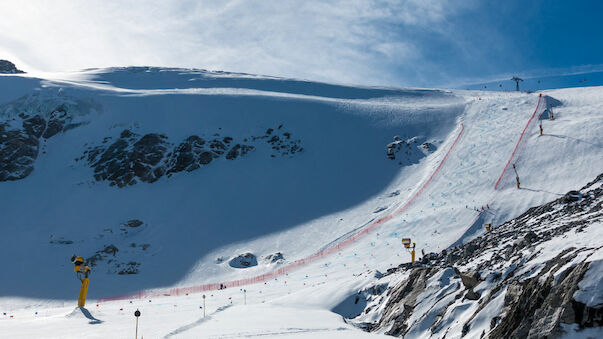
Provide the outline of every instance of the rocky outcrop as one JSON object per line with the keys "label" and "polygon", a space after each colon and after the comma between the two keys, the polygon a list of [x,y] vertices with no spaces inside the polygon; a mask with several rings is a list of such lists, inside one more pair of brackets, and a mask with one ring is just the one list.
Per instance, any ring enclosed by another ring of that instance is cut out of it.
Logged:
{"label": "rocky outcrop", "polygon": [[[386,272],[375,285],[390,285],[379,298],[366,298],[367,306],[362,314],[348,321],[368,331],[377,331],[396,336],[421,337],[524,338],[557,338],[569,332],[603,325],[603,304],[587,302],[583,300],[601,300],[602,296],[576,297],[579,293],[590,295],[600,293],[600,288],[592,287],[586,291],[580,287],[586,273],[602,267],[596,259],[588,260],[603,249],[602,245],[588,238],[603,217],[603,173],[579,191],[572,191],[555,201],[530,209],[520,216],[465,244],[437,253],[427,254],[420,262],[405,264]],[[579,239],[569,243],[562,241],[570,236]],[[595,278],[602,273],[598,271],[592,274]]]}
{"label": "rocky outcrop", "polygon": [[94,178],[99,181],[109,181],[111,185],[116,185],[122,187],[135,184],[139,181],[148,182],[153,182],[157,180],[165,174],[165,167],[163,164],[165,154],[170,146],[167,142],[167,136],[153,133],[140,136],[128,130],[124,130],[120,135],[118,139],[107,147],[102,146],[92,149],[88,154],[88,162],[94,170]]}
{"label": "rocky outcrop", "polygon": [[[505,338],[509,337],[530,338],[558,337],[564,334],[560,324],[577,324],[583,328],[603,325],[603,308],[594,309],[589,312],[584,304],[573,300],[573,295],[578,288],[578,284],[588,269],[589,263],[584,262],[576,266],[570,268],[562,274],[558,283],[553,282],[554,275],[546,275],[550,272],[541,272],[538,276],[522,281],[513,281],[511,291],[506,299],[506,314],[490,334],[491,338]],[[564,260],[562,254],[551,261],[556,264],[546,263],[551,269],[562,267],[558,264]],[[543,278],[547,278],[544,282],[538,281]]]}
{"label": "rocky outcrop", "polygon": [[392,160],[397,160],[399,165],[411,165],[419,162],[421,158],[434,152],[437,148],[433,143],[421,140],[421,138],[417,137],[408,138],[404,139],[399,136],[394,136],[394,141],[390,143],[386,146],[387,151],[386,152],[387,157]]}
{"label": "rocky outcrop", "polygon": [[169,177],[180,172],[191,172],[211,164],[215,159],[223,158],[230,161],[244,157],[261,145],[260,141],[264,141],[273,149],[272,158],[277,154],[290,156],[303,150],[300,146],[301,140],[292,140],[290,132],[276,133],[282,128],[281,124],[276,130],[271,128],[267,130],[265,135],[246,138],[241,142],[236,142],[234,138],[229,136],[221,137],[217,132],[210,138],[193,135],[175,144],[170,141],[166,135],[155,133],[140,135],[128,129],[122,131],[118,138],[113,141],[112,137],[106,137],[101,145],[93,147],[89,147],[77,161],[86,159],[88,163],[94,170],[94,178],[98,181],[108,181],[110,186],[124,187],[141,182],[152,183],[164,176]]}
{"label": "rocky outcrop", "polygon": [[386,310],[379,322],[376,328],[390,327],[386,334],[394,336],[404,336],[408,330],[408,326],[407,321],[412,313],[417,302],[417,298],[424,290],[426,285],[425,282],[435,273],[433,269],[427,267],[413,270],[405,281],[391,289],[391,295],[385,308]]}
{"label": "rocky outcrop", "polygon": [[145,223],[143,221],[136,219],[131,219],[133,220],[129,220],[123,224],[126,226],[132,228],[136,228],[141,226]]}
{"label": "rocky outcrop", "polygon": [[285,261],[284,255],[280,252],[275,252],[277,253],[270,254],[268,255],[264,258],[265,262],[270,264],[275,263],[281,263]]}
{"label": "rocky outcrop", "polygon": [[0,73],[5,74],[13,74],[24,73],[24,72],[20,70],[11,62],[7,60],[4,60],[0,59]]}
{"label": "rocky outcrop", "polygon": [[241,254],[233,258],[229,261],[229,265],[234,268],[247,268],[255,266],[257,266],[258,262],[257,261],[257,257],[253,254],[248,252],[248,253]]}
{"label": "rocky outcrop", "polygon": [[[94,178],[98,181],[108,181],[111,186],[124,187],[141,182],[152,183],[165,175],[169,177],[176,173],[185,171],[190,172],[210,163],[215,159],[227,154],[226,159],[232,159],[247,154],[254,147],[246,145],[236,144],[226,153],[233,138],[226,137],[221,139],[217,138],[207,141],[198,136],[190,136],[175,146],[169,142],[168,137],[162,134],[152,133],[141,135],[125,129],[115,141],[108,145],[103,145],[91,148],[84,152],[90,165],[94,170]],[[112,139],[107,137],[106,141]]]}
{"label": "rocky outcrop", "polygon": [[24,129],[16,129],[10,130],[8,124],[0,124],[0,181],[18,180],[27,177],[34,169],[33,165],[38,155],[39,149],[39,139],[33,135],[29,134]]}
{"label": "rocky outcrop", "polygon": [[271,157],[282,156],[291,156],[304,150],[301,144],[301,140],[292,138],[292,134],[283,130],[283,125],[281,124],[276,129],[270,128],[267,129],[264,135],[258,136],[253,136],[249,139],[253,141],[264,140],[269,145],[272,150]]}
{"label": "rocky outcrop", "polygon": [[78,102],[68,104],[60,102],[68,98],[58,99],[50,99],[42,98],[38,95],[27,96],[0,108],[0,113],[6,117],[6,121],[0,121],[0,182],[24,179],[33,172],[35,163],[43,143],[48,139],[78,126],[86,122],[75,116],[81,114]]}

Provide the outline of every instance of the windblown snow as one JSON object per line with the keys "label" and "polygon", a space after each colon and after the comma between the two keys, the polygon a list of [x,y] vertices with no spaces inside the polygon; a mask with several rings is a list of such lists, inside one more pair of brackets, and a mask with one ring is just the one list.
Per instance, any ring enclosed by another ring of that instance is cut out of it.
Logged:
{"label": "windblown snow", "polygon": [[[142,311],[138,332],[145,337],[372,337],[345,320],[358,310],[337,308],[345,299],[377,281],[379,274],[410,260],[409,252],[401,246],[400,238],[412,238],[419,257],[470,241],[484,232],[483,224],[498,225],[584,185],[603,172],[603,90],[599,87],[550,90],[534,93],[356,87],[232,73],[139,67],[92,70],[45,79],[24,75],[0,75],[0,255],[3,259],[0,289],[0,333],[7,337],[116,337],[134,334],[134,309]],[[69,258],[76,253],[93,263],[86,309],[74,309],[79,289]],[[600,264],[593,264],[581,284],[577,299],[601,305]],[[178,289],[259,277],[281,269],[281,273],[241,286],[180,294]],[[426,299],[440,290],[450,271],[427,281]],[[522,188],[517,190],[514,171],[507,163],[515,150],[511,163],[515,164]]]}

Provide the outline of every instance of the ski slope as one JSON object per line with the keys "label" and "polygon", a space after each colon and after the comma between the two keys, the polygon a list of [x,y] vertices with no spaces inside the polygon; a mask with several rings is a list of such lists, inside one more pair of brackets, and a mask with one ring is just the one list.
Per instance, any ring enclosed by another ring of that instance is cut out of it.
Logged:
{"label": "ski slope", "polygon": [[[48,337],[103,337],[119,335],[132,329],[134,309],[142,310],[141,333],[153,337],[232,337],[256,335],[326,337],[370,336],[344,323],[332,310],[356,291],[374,281],[375,273],[411,259],[400,245],[400,237],[411,237],[419,253],[438,251],[482,233],[484,223],[500,224],[528,209],[585,184],[603,169],[602,133],[603,91],[598,87],[544,91],[542,99],[554,103],[555,120],[542,120],[544,134],[539,136],[537,124],[545,105],[539,104],[539,94],[350,87],[285,79],[191,70],[131,68],[94,70],[47,79],[0,76],[0,105],[34,93],[48,102],[79,99],[97,108],[80,114],[85,124],[47,140],[31,175],[19,181],[0,182],[1,230],[0,253],[5,259],[2,272],[11,278],[0,284],[0,327],[13,337],[43,336]],[[91,168],[75,160],[86,148],[127,128],[140,134],[158,132],[178,141],[190,135],[254,136],[281,125],[302,141],[304,151],[296,156],[271,158],[267,150],[258,148],[243,159],[219,160],[199,170],[119,189],[93,179]],[[94,268],[87,307],[89,315],[73,309],[79,286],[68,259],[74,252],[87,257],[109,242],[120,249],[118,259],[141,261],[139,274],[117,276],[104,261]],[[386,146],[397,135],[406,138],[417,137],[436,146],[433,153],[413,153],[401,164],[386,157]],[[242,269],[229,266],[228,259],[247,252],[257,255],[259,265]],[[143,228],[132,234],[119,235],[120,223],[135,218],[145,221]],[[509,161],[516,163],[523,189],[516,190],[514,174],[503,170]],[[285,256],[281,262],[269,263],[261,259],[279,251]],[[150,243],[148,251],[129,250],[129,243]],[[48,242],[51,236],[72,241],[66,246]],[[202,320],[202,294],[206,295],[208,317]],[[12,113],[5,109],[0,118],[10,120]],[[228,282],[226,289],[216,290],[217,284]],[[21,108],[34,109],[36,100]],[[244,289],[248,305],[242,305]]]}

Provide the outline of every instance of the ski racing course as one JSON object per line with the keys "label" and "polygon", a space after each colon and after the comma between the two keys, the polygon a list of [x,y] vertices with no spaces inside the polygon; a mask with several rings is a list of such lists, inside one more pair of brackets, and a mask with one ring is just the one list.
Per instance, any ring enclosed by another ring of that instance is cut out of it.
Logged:
{"label": "ski racing course", "polygon": [[[438,173],[464,132],[464,126],[461,122],[458,134],[441,160],[431,174],[400,208],[385,216],[380,218],[361,228],[359,232],[338,241],[334,244],[329,244],[327,248],[308,257],[301,259],[270,272],[253,277],[229,281],[194,286],[174,288],[162,290],[140,291],[135,293],[119,296],[99,298],[97,302],[101,303],[110,301],[151,298],[186,295],[229,288],[246,286],[263,282],[285,275],[296,269],[300,268],[326,256],[342,250],[376,229],[381,225],[407,210],[412,203],[417,199]],[[494,191],[496,191],[506,173],[508,173],[511,161],[518,158],[522,141],[535,116],[546,108],[541,93],[538,97],[537,105],[522,131],[513,151],[494,186]],[[488,210],[495,198],[491,198],[482,208],[466,229],[470,229],[475,225],[480,227],[483,223],[476,224]]]}
{"label": "ski racing course", "polygon": [[120,296],[101,298],[97,302],[103,302],[136,298],[140,299],[154,297],[187,295],[190,294],[235,287],[240,287],[267,281],[274,279],[280,276],[286,275],[293,270],[304,266],[324,257],[346,248],[355,242],[376,229],[381,225],[407,210],[410,205],[417,199],[437,174],[454,148],[459,139],[462,135],[465,127],[461,124],[457,135],[446,153],[432,173],[416,192],[414,192],[404,205],[387,216],[379,218],[363,228],[357,233],[334,244],[330,245],[325,249],[305,258],[297,260],[294,262],[271,272],[248,278],[218,283],[214,283],[196,286],[168,289],[170,290],[141,291],[136,293]]}
{"label": "ski racing course", "polygon": [[[464,98],[464,108],[447,130],[437,151],[411,166],[403,168],[380,193],[363,203],[286,232],[258,237],[245,244],[229,245],[233,253],[280,244],[276,247],[291,253],[284,263],[241,270],[217,271],[211,259],[203,259],[174,287],[147,289],[114,297],[100,297],[96,303],[90,298],[85,309],[73,309],[75,301],[9,297],[0,304],[8,311],[0,319],[0,331],[10,337],[125,337],[133,335],[134,311],[140,309],[140,332],[146,337],[195,337],[222,338],[263,336],[288,337],[363,338],[377,335],[359,331],[343,321],[340,315],[351,316],[363,309],[345,302],[366,286],[370,285],[381,272],[410,260],[410,255],[400,244],[400,238],[411,238],[417,245],[417,254],[439,251],[457,243],[463,243],[483,232],[484,223],[499,224],[535,205],[548,201],[571,189],[581,186],[602,168],[600,137],[597,132],[603,110],[600,88],[544,91],[542,97],[535,94],[455,91],[453,95]],[[547,96],[563,102],[556,110],[555,121],[543,119]],[[344,99],[325,99],[342,107],[361,105],[371,109],[373,103]],[[516,164],[523,185],[518,191],[510,164]],[[379,104],[396,105],[396,100],[378,99]],[[542,121],[544,134],[539,136],[535,121]],[[307,98],[296,94],[296,100],[321,100],[317,92],[318,97]],[[341,225],[338,230],[325,230],[324,225]],[[245,92],[246,96],[266,95],[270,93]],[[222,88],[219,94],[200,94],[205,96],[228,95]],[[91,288],[100,283],[92,274]],[[166,95],[149,92],[142,96]],[[77,285],[70,286],[75,297]],[[278,94],[282,101],[287,95]]]}

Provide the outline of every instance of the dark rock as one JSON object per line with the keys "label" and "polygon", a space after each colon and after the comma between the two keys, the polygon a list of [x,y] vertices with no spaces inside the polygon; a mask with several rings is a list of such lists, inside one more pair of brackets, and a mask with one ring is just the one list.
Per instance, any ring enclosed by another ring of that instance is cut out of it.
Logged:
{"label": "dark rock", "polygon": [[257,266],[257,259],[255,255],[251,253],[245,253],[233,258],[229,261],[229,265],[234,268],[248,268],[250,267]]}
{"label": "dark rock", "polygon": [[481,295],[473,290],[473,288],[469,288],[467,291],[466,295],[465,293],[465,298],[471,300],[478,300],[481,296]]}
{"label": "dark rock", "polygon": [[104,246],[106,247],[102,250],[103,253],[110,254],[114,256],[115,256],[118,251],[118,248],[115,246],[111,244],[111,245]]}
{"label": "dark rock", "polygon": [[464,249],[463,253],[464,257],[468,257],[473,255],[476,250],[479,249],[479,245],[474,241],[472,241],[464,247]]}
{"label": "dark rock", "polygon": [[265,261],[269,263],[273,263],[282,262],[284,261],[284,257],[282,253],[281,252],[277,252],[273,254],[271,254],[265,257]]}
{"label": "dark rock", "polygon": [[120,275],[124,275],[135,274],[139,273],[139,271],[140,263],[139,263],[132,261],[125,264],[126,268],[122,268],[121,269],[121,265],[117,264],[120,269],[117,273]]}
{"label": "dark rock", "polygon": [[7,60],[0,60],[0,73],[7,74],[12,74],[25,73],[17,68],[13,63]]}
{"label": "dark rock", "polygon": [[[120,138],[125,139],[127,139],[135,136],[135,134],[129,130],[127,129],[123,131],[122,131],[120,135]],[[110,139],[109,137],[107,138],[105,138],[105,140]]]}
{"label": "dark rock", "polygon": [[577,191],[571,191],[566,194],[562,198],[565,203],[569,203],[579,201],[581,196],[581,194]]}
{"label": "dark rock", "polygon": [[468,335],[469,329],[470,331],[470,327],[469,323],[465,323],[462,328],[462,331],[461,336],[464,337],[467,333]]}
{"label": "dark rock", "polygon": [[41,137],[46,127],[46,121],[39,115],[37,115],[29,119],[23,121],[23,127],[27,134],[34,136],[37,138]]}
{"label": "dark rock", "polygon": [[480,282],[480,276],[478,272],[476,271],[464,273],[460,272],[456,269],[455,270],[460,277],[463,284],[467,289],[471,289],[477,286]]}
{"label": "dark rock", "polygon": [[128,221],[123,225],[133,228],[135,228],[140,226],[143,225],[143,222],[137,219],[133,219]]}
{"label": "dark rock", "polygon": [[[169,162],[169,167],[168,174],[178,172],[185,171],[189,172],[198,168],[202,165],[208,164],[213,158],[212,153],[206,152],[205,146],[205,140],[197,136],[190,136],[175,148]],[[207,159],[204,153],[207,153]]]}
{"label": "dark rock", "polygon": [[165,136],[153,133],[145,135],[137,141],[135,136],[130,130],[125,130],[117,140],[104,150],[101,148],[89,153],[89,161],[94,170],[94,175],[96,180],[107,180],[113,185],[120,187],[124,187],[136,183],[137,179],[144,182],[153,182],[157,180],[165,173],[165,169],[159,164],[163,159],[168,147]]}
{"label": "dark rock", "polygon": [[238,144],[237,144],[231,148],[231,150],[227,153],[226,158],[226,159],[231,160],[236,158],[239,154],[239,149],[242,147]]}
{"label": "dark rock", "polygon": [[412,271],[407,279],[395,287],[391,291],[391,295],[386,304],[384,313],[376,328],[384,328],[390,326],[386,334],[394,336],[404,336],[408,330],[408,326],[405,321],[411,316],[418,297],[425,287],[425,283],[434,271],[430,268],[417,268]]}
{"label": "dark rock", "polygon": [[210,142],[210,147],[214,153],[218,154],[219,155],[223,154],[226,149],[226,145],[221,141],[217,139],[215,139]]}
{"label": "dark rock", "polygon": [[38,155],[39,149],[39,143],[38,138],[27,133],[23,130],[6,130],[7,125],[0,124],[0,181],[18,180],[27,177],[33,170],[33,165]]}
{"label": "dark rock", "polygon": [[535,232],[531,231],[529,231],[524,237],[525,240],[530,243],[533,243],[537,241],[539,237],[538,236]]}
{"label": "dark rock", "polygon": [[428,142],[424,142],[420,147],[427,153],[431,153],[435,152],[436,148],[437,147],[433,144]]}
{"label": "dark rock", "polygon": [[492,318],[490,324],[490,329],[492,329],[497,325],[500,320],[500,316],[496,316]]}
{"label": "dark rock", "polygon": [[71,121],[71,118],[67,115],[68,110],[67,105],[61,104],[54,109],[50,114],[48,120],[46,128],[42,136],[47,139],[63,131],[65,125]]}
{"label": "dark rock", "polygon": [[200,154],[199,159],[199,163],[204,165],[210,163],[214,157],[212,153],[208,152],[204,152]]}

